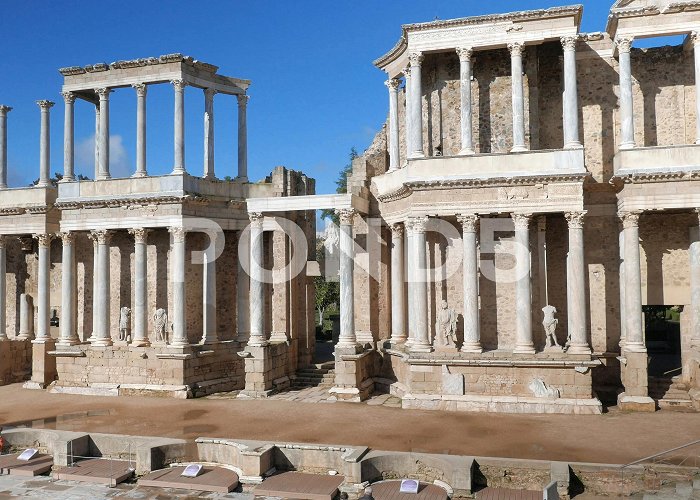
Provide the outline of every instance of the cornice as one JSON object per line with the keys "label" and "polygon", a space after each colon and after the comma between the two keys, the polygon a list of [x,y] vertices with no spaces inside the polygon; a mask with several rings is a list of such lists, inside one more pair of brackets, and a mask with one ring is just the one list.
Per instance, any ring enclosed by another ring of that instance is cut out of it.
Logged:
{"label": "cornice", "polygon": [[612,35],[616,32],[619,19],[627,18],[651,16],[688,11],[695,11],[700,10],[700,0],[683,0],[669,3],[666,7],[662,9],[655,5],[631,7],[625,7],[632,2],[629,0],[622,0],[617,2],[612,8],[608,17],[606,31]]}
{"label": "cornice", "polygon": [[144,206],[182,204],[192,204],[205,205],[211,203],[207,197],[192,195],[186,195],[184,196],[139,197],[104,199],[76,200],[59,201],[54,205],[62,210],[105,208],[119,207],[132,209]]}
{"label": "cornice", "polygon": [[615,174],[608,183],[614,186],[619,186],[623,184],[640,184],[661,182],[700,181],[700,170],[686,171],[677,170],[675,171],[660,171],[640,172],[640,171],[621,174]]}
{"label": "cornice", "polygon": [[103,63],[99,63],[82,67],[75,66],[60,68],[59,71],[63,76],[69,76],[113,70],[125,69],[171,63],[176,62],[181,62],[200,70],[211,73],[216,73],[220,67],[197,60],[191,57],[178,53],[174,53],[154,57],[142,58],[130,60],[122,60],[114,62],[110,64]]}

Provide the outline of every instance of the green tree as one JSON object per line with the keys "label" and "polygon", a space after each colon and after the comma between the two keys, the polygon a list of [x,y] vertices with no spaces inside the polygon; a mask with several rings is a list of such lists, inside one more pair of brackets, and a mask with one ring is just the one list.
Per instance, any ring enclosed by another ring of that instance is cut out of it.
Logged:
{"label": "green tree", "polygon": [[[336,182],[336,193],[343,194],[347,193],[347,181],[348,177],[352,172],[352,161],[360,156],[355,147],[353,146],[350,151],[349,156],[349,163],[345,165],[338,175]],[[321,218],[325,219],[329,219],[338,224],[337,216],[332,209],[325,209],[321,211]]]}
{"label": "green tree", "polygon": [[[339,302],[340,294],[339,283],[336,281],[327,281],[325,276],[318,276],[314,278],[315,286],[315,304],[319,317],[319,326],[323,326],[324,315],[327,308]],[[325,248],[322,239],[319,237],[316,248],[316,259],[319,264],[320,269],[324,269],[325,253]]]}

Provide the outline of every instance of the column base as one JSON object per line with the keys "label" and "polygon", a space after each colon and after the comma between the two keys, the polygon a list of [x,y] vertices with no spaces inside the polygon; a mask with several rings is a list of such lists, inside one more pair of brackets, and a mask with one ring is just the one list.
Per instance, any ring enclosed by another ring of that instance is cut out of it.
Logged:
{"label": "column base", "polygon": [[636,144],[634,142],[630,142],[628,143],[622,143],[619,145],[619,149],[622,150],[632,149],[635,148]]}
{"label": "column base", "polygon": [[239,182],[248,183],[249,181],[248,177],[246,176],[236,176],[234,179],[235,182]]}
{"label": "column base", "polygon": [[271,342],[288,342],[289,338],[286,332],[271,332],[271,334],[269,340]]}
{"label": "column base", "polygon": [[32,344],[44,344],[48,342],[56,342],[54,341],[56,340],[51,337],[37,337],[32,340]]}
{"label": "column base", "polygon": [[111,175],[107,174],[108,175],[98,175],[96,180],[109,180],[111,179]]}
{"label": "column base", "polygon": [[466,148],[461,150],[460,149],[459,155],[474,155],[475,153],[474,149],[470,148]]}
{"label": "column base", "polygon": [[428,353],[433,352],[433,347],[429,344],[419,344],[414,342],[409,348],[410,352],[421,353]]}
{"label": "column base", "polygon": [[16,336],[16,339],[21,340],[33,340],[34,338],[33,334],[25,333],[21,333]]}
{"label": "column base", "polygon": [[171,175],[181,175],[185,173],[185,168],[183,167],[174,167],[173,171],[172,171]]}
{"label": "column base", "polygon": [[647,351],[646,346],[642,343],[634,342],[626,342],[624,345],[623,351],[625,352],[638,353],[647,353]]}
{"label": "column base", "polygon": [[78,338],[75,338],[71,339],[59,339],[57,343],[56,342],[56,346],[64,347],[68,347],[81,344],[81,342]]}
{"label": "column base", "polygon": [[580,354],[584,355],[592,353],[591,348],[586,344],[570,344],[566,352],[568,354],[578,355]]}
{"label": "column base", "polygon": [[511,153],[524,152],[529,151],[529,149],[525,146],[517,145],[519,146],[513,146],[513,147],[510,151]]}
{"label": "column base", "polygon": [[483,352],[483,349],[479,342],[465,342],[462,346],[460,350],[460,352],[467,353],[474,353],[478,354]]}
{"label": "column base", "polygon": [[390,167],[387,171],[387,173],[389,173],[393,172],[400,169],[399,168],[398,166],[394,166]]}
{"label": "column base", "polygon": [[645,396],[630,396],[622,393],[618,395],[617,404],[619,409],[625,411],[648,412],[656,412],[656,403],[652,398]]}
{"label": "column base", "polygon": [[109,347],[113,346],[113,341],[110,339],[94,339],[90,344],[94,347]]}
{"label": "column base", "polygon": [[341,349],[357,349],[359,346],[356,340],[352,339],[354,340],[341,340],[335,345],[336,349],[340,348]]}
{"label": "column base", "polygon": [[150,341],[147,339],[143,340],[135,340],[129,345],[132,347],[150,347],[151,345]]}
{"label": "column base", "polygon": [[213,174],[209,174],[211,175],[205,175],[204,174],[203,179],[210,180],[218,180],[218,178]]}
{"label": "column base", "polygon": [[177,341],[175,342],[171,342],[168,346],[168,347],[175,348],[182,348],[190,346],[190,344],[186,341]]}
{"label": "column base", "polygon": [[242,343],[246,343],[250,340],[249,339],[250,336],[248,332],[239,332],[234,339],[237,342]]}
{"label": "column base", "polygon": [[566,144],[565,143],[564,149],[583,149],[583,146],[581,142],[577,141],[573,141]]}
{"label": "column base", "polygon": [[147,172],[143,171],[145,172],[137,172],[135,173],[130,177],[135,178],[139,178],[146,177],[148,176]]}
{"label": "column base", "polygon": [[513,351],[514,354],[534,354],[537,352],[536,351],[533,344],[527,344],[529,345],[524,345],[516,346]]}
{"label": "column base", "polygon": [[411,152],[408,156],[409,159],[422,158],[426,157],[423,151],[413,151],[415,152]]}
{"label": "column base", "polygon": [[407,336],[405,335],[399,335],[395,336],[393,334],[389,340],[390,344],[405,344],[407,341]]}

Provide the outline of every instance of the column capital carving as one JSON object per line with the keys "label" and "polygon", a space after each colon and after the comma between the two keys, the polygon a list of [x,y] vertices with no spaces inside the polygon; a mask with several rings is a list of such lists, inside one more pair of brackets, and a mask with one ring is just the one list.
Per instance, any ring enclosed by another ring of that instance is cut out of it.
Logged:
{"label": "column capital carving", "polygon": [[94,89],[94,92],[98,95],[100,100],[108,100],[109,98],[109,94],[113,91],[109,88],[104,87],[102,88],[98,88]]}
{"label": "column capital carving", "polygon": [[465,232],[469,232],[473,233],[477,231],[479,224],[479,218],[478,214],[461,214],[457,216],[457,220],[462,224],[463,230]]}
{"label": "column capital carving", "polygon": [[0,114],[4,114],[3,115],[11,111],[12,111],[13,108],[9,106],[5,105],[0,105]]}
{"label": "column capital carving", "polygon": [[335,210],[335,212],[338,216],[341,225],[352,225],[356,214],[357,213],[355,209],[349,208],[351,209],[343,209]]}
{"label": "column capital carving", "polygon": [[507,47],[512,57],[513,56],[522,56],[523,51],[524,47],[524,43],[522,42],[512,42],[507,45]]}
{"label": "column capital carving", "polygon": [[390,92],[397,92],[401,82],[400,80],[396,78],[391,78],[393,79],[385,80],[384,85],[388,88]]}
{"label": "column capital carving", "polygon": [[236,96],[237,98],[239,107],[246,107],[251,97],[246,94],[240,94]]}
{"label": "column capital carving", "polygon": [[34,235],[34,237],[37,241],[40,248],[42,247],[47,248],[49,247],[50,243],[54,236],[53,234],[49,233],[44,233],[42,234],[38,234]]}
{"label": "column capital carving", "polygon": [[634,39],[634,37],[630,36],[620,36],[615,39],[615,45],[620,53],[628,53],[631,51],[631,47]]}
{"label": "column capital carving", "polygon": [[457,47],[456,51],[459,57],[460,61],[468,61],[472,59],[473,53],[474,52],[472,47]]}
{"label": "column capital carving", "polygon": [[528,213],[512,213],[511,216],[514,222],[515,228],[517,230],[528,229],[532,218],[532,214]]}
{"label": "column capital carving", "polygon": [[578,39],[578,35],[567,35],[560,38],[562,46],[565,51],[576,51],[576,46]]}
{"label": "column capital carving", "polygon": [[403,238],[405,230],[405,227],[403,223],[394,223],[389,226],[392,234],[392,238]]}
{"label": "column capital carving", "polygon": [[61,94],[64,100],[65,104],[72,104],[74,103],[76,99],[76,95],[72,92],[61,92]]}
{"label": "column capital carving", "polygon": [[150,231],[149,229],[141,228],[133,228],[128,230],[129,234],[134,236],[135,243],[145,243],[148,235]]}
{"label": "column capital carving", "polygon": [[420,52],[412,52],[410,53],[409,53],[408,57],[411,67],[420,66],[422,62],[424,59],[424,55]]}
{"label": "column capital carving", "polygon": [[410,72],[411,70],[410,65],[406,65],[401,71],[402,71],[402,73],[406,79],[410,77]]}
{"label": "column capital carving", "polygon": [[690,39],[694,46],[700,44],[700,31],[697,31],[697,30],[690,33]]}
{"label": "column capital carving", "polygon": [[581,211],[579,212],[569,212],[565,213],[565,217],[567,221],[569,229],[583,229],[584,218],[587,212],[585,211]]}
{"label": "column capital carving", "polygon": [[95,242],[96,240],[98,245],[107,245],[110,243],[113,232],[109,230],[95,230],[90,232],[93,236]]}
{"label": "column capital carving", "polygon": [[132,86],[136,91],[138,97],[145,97],[147,93],[147,85],[144,83],[134,83],[136,84],[132,84]]}
{"label": "column capital carving", "polygon": [[175,227],[169,227],[168,230],[171,235],[174,242],[178,242],[183,243],[185,242],[187,230],[184,227],[179,226]]}
{"label": "column capital carving", "polygon": [[65,231],[63,232],[57,234],[61,238],[63,246],[68,245],[72,245],[74,242],[76,233],[71,231]]}
{"label": "column capital carving", "polygon": [[187,86],[187,82],[181,79],[175,79],[170,81],[170,82],[174,87],[176,91],[183,91],[186,86]]}
{"label": "column capital carving", "polygon": [[217,93],[216,89],[212,88],[204,88],[203,91],[204,95],[207,100],[211,100]]}
{"label": "column capital carving", "polygon": [[43,111],[47,111],[52,107],[56,104],[55,103],[51,101],[47,100],[37,100],[36,103],[41,109]]}
{"label": "column capital carving", "polygon": [[546,231],[547,225],[547,220],[546,216],[542,215],[542,216],[537,217],[537,223],[538,231]]}
{"label": "column capital carving", "polygon": [[0,235],[0,248],[5,248],[9,239],[10,238],[6,235]]}
{"label": "column capital carving", "polygon": [[249,218],[251,226],[262,228],[263,226],[264,219],[264,215],[262,213],[258,212],[253,212],[249,213]]}
{"label": "column capital carving", "polygon": [[426,231],[429,220],[429,216],[423,216],[419,217],[408,217],[405,223],[407,229],[409,233],[413,234],[418,233],[425,233]]}
{"label": "column capital carving", "polygon": [[623,228],[639,227],[639,218],[642,212],[636,211],[631,212],[620,212],[618,215],[622,222]]}

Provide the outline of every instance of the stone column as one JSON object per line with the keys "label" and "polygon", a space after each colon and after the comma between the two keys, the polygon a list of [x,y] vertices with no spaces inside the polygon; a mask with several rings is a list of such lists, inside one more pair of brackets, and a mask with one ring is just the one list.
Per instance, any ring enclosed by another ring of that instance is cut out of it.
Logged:
{"label": "stone column", "polygon": [[238,103],[238,173],[237,180],[244,182],[248,182],[247,169],[248,156],[247,153],[247,104],[250,97],[246,95],[237,95]]}
{"label": "stone column", "polygon": [[584,248],[583,221],[586,211],[581,212],[569,212],[565,214],[568,225],[568,234],[569,246],[567,272],[567,288],[569,292],[570,301],[568,305],[568,329],[570,340],[567,354],[590,354],[591,350],[588,342],[587,329],[586,272]]}
{"label": "stone column", "polygon": [[94,346],[110,346],[113,344],[111,336],[110,293],[110,242],[112,233],[107,230],[99,230],[93,232],[97,240],[97,286],[96,290],[97,300],[97,313],[96,324],[93,328],[95,334],[91,344]]}
{"label": "stone column", "polygon": [[423,149],[422,124],[422,91],[421,64],[424,58],[420,52],[409,54],[409,59],[411,67],[410,75],[411,73],[410,83],[411,87],[410,94],[410,106],[408,110],[410,123],[411,145],[411,149],[408,158],[420,158],[425,156]]}
{"label": "stone column", "polygon": [[185,173],[185,149],[184,118],[185,111],[184,108],[184,90],[187,84],[185,81],[178,79],[170,81],[174,88],[174,165],[173,174],[180,174]]}
{"label": "stone column", "polygon": [[411,85],[411,69],[408,65],[401,71],[404,75],[405,83],[404,89],[405,89],[405,114],[404,118],[405,138],[405,148],[404,165],[406,164],[412,150],[411,142],[412,138],[412,132],[411,130],[412,126],[410,113],[411,99],[410,95]]}
{"label": "stone column", "polygon": [[406,331],[406,319],[405,315],[406,305],[405,301],[404,256],[404,224],[396,223],[390,226],[392,235],[391,263],[391,343],[393,344],[405,342],[407,338]]}
{"label": "stone column", "polygon": [[60,345],[74,345],[80,343],[76,329],[76,286],[74,244],[75,233],[71,232],[65,232],[60,234],[62,241],[62,296],[60,326]]}
{"label": "stone column", "polygon": [[50,298],[49,294],[50,286],[50,245],[53,234],[38,234],[34,236],[38,242],[38,274],[37,281],[38,295],[37,327],[36,340],[43,341],[50,339]]}
{"label": "stone column", "polygon": [[700,144],[700,37],[699,32],[695,31],[690,34],[694,49],[694,66],[695,82],[696,104],[696,137],[695,144]]}
{"label": "stone column", "polygon": [[97,234],[93,231],[88,233],[88,237],[93,243],[93,269],[92,292],[92,331],[89,338],[87,340],[92,343],[97,337],[97,326],[100,318],[99,311],[99,298],[98,294],[99,280],[99,265],[98,242]]}
{"label": "stone column", "polygon": [[250,317],[249,313],[250,295],[250,282],[249,277],[242,264],[241,255],[250,255],[250,246],[241,245],[240,234],[239,232],[239,239],[238,254],[236,272],[236,310],[237,330],[236,341],[242,343],[248,341],[250,333]]}
{"label": "stone column", "polygon": [[579,122],[578,99],[577,80],[576,57],[576,45],[578,37],[574,35],[562,37],[561,39],[564,55],[564,118],[563,122],[564,140],[564,148],[572,149],[581,147],[579,136]]}
{"label": "stone column", "polygon": [[461,146],[460,155],[474,154],[472,123],[472,96],[471,91],[472,69],[472,61],[473,49],[469,47],[456,48],[460,61],[460,83],[461,105]]}
{"label": "stone column", "polygon": [[214,96],[216,92],[213,88],[204,89],[205,104],[204,117],[204,172],[203,177],[207,179],[215,179],[214,156]]}
{"label": "stone column", "polygon": [[398,100],[398,88],[400,84],[400,80],[396,78],[386,80],[385,84],[389,91],[389,154],[390,160],[389,171],[394,171],[400,167],[399,129]]}
{"label": "stone column", "polygon": [[0,235],[0,341],[7,340],[8,338],[6,331],[6,311],[7,301],[6,278],[6,251],[7,237],[4,235]]}
{"label": "stone column", "polygon": [[170,276],[172,287],[173,313],[172,318],[172,324],[173,334],[171,346],[178,347],[188,346],[188,340],[186,330],[186,303],[185,270],[186,230],[182,227],[172,227],[169,229],[171,236],[171,263]]}
{"label": "stone column", "polygon": [[621,229],[619,233],[619,274],[620,308],[620,340],[619,344],[621,348],[624,348],[626,335],[625,328],[626,316],[625,307],[626,303],[625,284],[625,270],[624,257],[625,253],[624,236],[624,229]]}
{"label": "stone column", "polygon": [[109,111],[109,95],[112,89],[106,88],[99,88],[95,90],[99,97],[99,142],[99,157],[98,180],[111,179],[109,162],[110,156],[110,146],[109,142],[110,136]]}
{"label": "stone column", "polygon": [[41,110],[40,152],[40,177],[37,186],[40,187],[45,187],[50,186],[50,108],[54,106],[54,102],[46,100],[36,101]]}
{"label": "stone column", "polygon": [[131,86],[135,88],[137,96],[137,117],[136,158],[136,170],[133,177],[143,177],[147,176],[146,157],[146,105],[147,85],[143,83],[138,83]]}
{"label": "stone column", "polygon": [[634,112],[633,107],[632,73],[631,66],[631,46],[633,41],[633,37],[618,37],[615,41],[619,55],[619,72],[620,86],[619,95],[621,134],[619,149],[629,149],[635,146]]}
{"label": "stone column", "polygon": [[7,188],[7,113],[11,111],[11,107],[4,105],[0,105],[0,189],[4,189]]}
{"label": "stone column", "polygon": [[408,325],[412,341],[410,348],[412,352],[432,352],[432,347],[429,335],[429,330],[427,314],[427,269],[426,236],[428,217],[410,217],[407,222],[407,229],[412,235],[412,242],[413,246],[412,257],[415,261],[409,280],[413,282],[413,295],[410,306],[415,311],[411,316],[412,322]]}
{"label": "stone column", "polygon": [[250,328],[250,334],[248,345],[254,347],[264,346],[268,344],[264,330],[264,299],[263,266],[264,262],[263,241],[263,230],[264,216],[260,213],[250,213],[250,270]]}
{"label": "stone column", "polygon": [[217,286],[216,273],[216,262],[215,257],[214,242],[211,240],[209,246],[203,252],[203,330],[202,344],[208,344],[217,342],[217,305],[216,290]]}
{"label": "stone column", "polygon": [[[689,251],[690,263],[690,279],[691,297],[690,296],[692,324],[691,347],[700,348],[700,225],[694,239],[691,243]],[[696,209],[696,212],[700,218],[700,209]]]}
{"label": "stone column", "polygon": [[99,164],[99,158],[100,118],[100,112],[99,103],[95,107],[95,125],[94,148],[94,179],[98,180],[100,175]]}
{"label": "stone column", "polygon": [[65,106],[64,111],[64,168],[63,181],[71,181],[75,180],[74,169],[74,106],[76,95],[71,92],[62,92]]}
{"label": "stone column", "polygon": [[133,316],[134,332],[132,346],[137,347],[144,347],[150,345],[147,332],[147,269],[148,265],[147,258],[147,238],[149,230],[141,228],[136,228],[128,231],[134,236],[135,251],[134,260],[134,299]]}
{"label": "stone column", "polygon": [[519,277],[516,283],[516,345],[513,353],[534,354],[535,352],[532,334],[532,320],[530,268],[531,257],[529,243],[529,226],[532,218],[532,214],[513,214],[512,215],[515,224],[516,262],[516,272]]}
{"label": "stone column", "polygon": [[356,213],[354,209],[345,209],[336,211],[339,217],[340,225],[340,242],[339,246],[340,256],[340,326],[339,339],[337,347],[346,348],[356,347],[357,342],[354,321],[354,236],[353,228],[354,218]]}
{"label": "stone column", "polygon": [[21,293],[19,299],[20,305],[19,316],[20,314],[19,330],[17,338],[25,340],[34,338],[34,308],[32,296],[26,293]]}
{"label": "stone column", "polygon": [[476,353],[484,352],[480,343],[480,320],[478,283],[479,279],[477,247],[477,232],[479,224],[479,217],[475,214],[457,216],[462,225],[463,231],[463,292],[464,310],[463,314],[464,322],[464,342],[461,348],[461,352]]}
{"label": "stone column", "polygon": [[640,264],[639,237],[639,212],[624,212],[619,215],[623,219],[625,251],[625,296],[626,300],[625,309],[626,315],[625,334],[625,351],[634,352],[646,352],[642,319],[641,275]]}
{"label": "stone column", "polygon": [[519,42],[515,42],[507,45],[511,55],[512,104],[513,126],[513,145],[512,152],[518,152],[527,150],[525,139],[524,103],[523,80],[523,66],[522,55],[524,47],[523,43]]}

